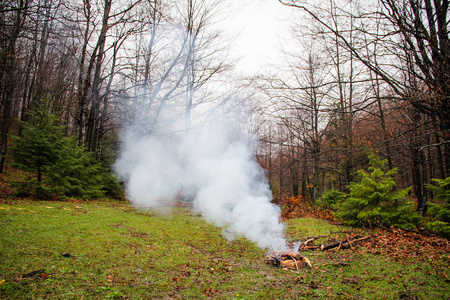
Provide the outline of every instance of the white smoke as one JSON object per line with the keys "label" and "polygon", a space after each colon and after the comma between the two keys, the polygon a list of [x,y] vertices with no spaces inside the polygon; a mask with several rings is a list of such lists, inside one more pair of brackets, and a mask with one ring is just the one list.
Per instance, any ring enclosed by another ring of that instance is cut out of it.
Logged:
{"label": "white smoke", "polygon": [[272,195],[262,169],[253,156],[248,145],[240,139],[228,135],[206,132],[187,135],[146,135],[131,125],[123,134],[120,156],[115,165],[115,169],[126,185],[127,197],[135,206],[147,208],[159,208],[173,205],[177,198],[190,198],[193,202],[194,208],[200,212],[207,221],[223,228],[225,237],[229,239],[242,236],[256,243],[259,247],[280,251],[287,251],[286,241],[283,237],[284,226],[280,221],[280,208],[271,202]]}
{"label": "white smoke", "polygon": [[[186,59],[190,55],[201,56],[201,49],[189,44],[193,39],[189,39],[185,31],[162,26],[158,32],[156,41],[152,49],[161,58],[156,65],[157,70],[163,70],[161,74],[157,73],[141,87],[137,87],[134,96],[119,107],[124,110],[122,118],[130,123],[124,129],[121,135],[121,146],[119,157],[114,166],[117,173],[125,183],[127,197],[136,207],[161,209],[172,206],[179,200],[192,201],[194,208],[200,212],[207,221],[223,228],[224,236],[230,239],[243,236],[256,243],[262,248],[269,248],[279,252],[287,250],[286,242],[283,237],[284,227],[280,220],[280,208],[271,203],[272,196],[264,173],[252,153],[249,141],[252,139],[241,132],[239,123],[225,120],[230,111],[238,111],[244,115],[239,119],[244,119],[250,115],[237,97],[229,96],[217,101],[216,95],[224,90],[223,81],[209,85],[202,85],[193,98],[193,87],[189,90]],[[192,96],[193,102],[189,103],[188,95]]]}

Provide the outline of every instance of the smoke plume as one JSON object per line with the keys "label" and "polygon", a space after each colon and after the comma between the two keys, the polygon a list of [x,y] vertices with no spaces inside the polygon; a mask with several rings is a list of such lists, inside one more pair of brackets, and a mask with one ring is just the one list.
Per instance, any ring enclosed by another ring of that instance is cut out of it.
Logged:
{"label": "smoke plume", "polygon": [[127,197],[135,206],[143,208],[162,208],[173,205],[177,199],[192,201],[194,208],[200,212],[207,221],[223,228],[223,234],[228,240],[242,236],[256,243],[259,247],[280,251],[286,251],[286,242],[283,237],[284,226],[280,221],[280,208],[271,202],[272,195],[262,169],[256,161],[247,143],[236,137],[235,133],[213,132],[205,130],[192,134],[171,135],[167,133],[163,134],[144,134],[133,125],[123,132],[120,156],[115,165],[115,169],[126,184]]}

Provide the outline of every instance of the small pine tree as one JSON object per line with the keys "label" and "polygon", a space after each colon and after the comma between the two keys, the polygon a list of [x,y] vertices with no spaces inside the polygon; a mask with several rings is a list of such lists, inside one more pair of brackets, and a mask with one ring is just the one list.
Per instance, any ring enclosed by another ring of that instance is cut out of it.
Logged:
{"label": "small pine tree", "polygon": [[433,179],[432,181],[438,185],[433,185],[429,184],[425,186],[436,193],[436,198],[444,203],[430,203],[427,212],[428,216],[432,217],[433,219],[427,223],[427,227],[431,230],[441,235],[446,237],[450,237],[450,177],[443,179]]}
{"label": "small pine tree", "polygon": [[11,148],[11,154],[15,160],[15,165],[26,171],[36,173],[38,182],[42,182],[42,174],[46,172],[49,166],[53,164],[58,159],[60,144],[64,137],[63,132],[63,127],[57,124],[58,118],[53,114],[48,114],[43,108],[37,107],[31,114],[31,121],[22,123],[23,128],[21,136],[13,136],[13,145]]}
{"label": "small pine tree", "polygon": [[321,198],[317,201],[317,204],[331,210],[336,210],[343,201],[345,200],[346,194],[336,189],[330,189],[322,194]]}
{"label": "small pine tree", "polygon": [[71,137],[65,137],[61,142],[61,146],[57,160],[48,169],[47,174],[49,178],[49,183],[57,186],[61,188],[66,196],[89,199],[94,198],[99,198],[104,196],[104,190],[103,180],[104,174],[102,167],[95,159],[92,153],[88,152],[84,147],[77,146],[75,138]]}
{"label": "small pine tree", "polygon": [[386,160],[380,160],[376,155],[372,154],[368,156],[370,160],[368,171],[362,170],[357,171],[359,182],[354,182],[347,186],[350,192],[349,197],[338,206],[337,217],[341,218],[347,225],[361,225],[366,226],[387,225],[385,226],[393,225],[405,228],[415,228],[416,224],[420,221],[420,215],[414,211],[413,205],[405,198],[409,192],[410,188],[398,190],[393,176],[397,173],[397,169],[386,170]]}
{"label": "small pine tree", "polygon": [[84,147],[77,146],[75,138],[64,136],[64,126],[58,124],[60,119],[54,114],[48,113],[44,106],[39,106],[33,111],[30,122],[24,122],[22,135],[13,138],[14,142],[10,152],[15,160],[15,165],[29,172],[36,172],[37,180],[31,193],[38,198],[50,198],[52,193],[71,197],[86,198],[98,198],[104,196],[105,192],[103,182],[107,181],[110,185],[112,175],[106,173],[91,153],[87,152]]}

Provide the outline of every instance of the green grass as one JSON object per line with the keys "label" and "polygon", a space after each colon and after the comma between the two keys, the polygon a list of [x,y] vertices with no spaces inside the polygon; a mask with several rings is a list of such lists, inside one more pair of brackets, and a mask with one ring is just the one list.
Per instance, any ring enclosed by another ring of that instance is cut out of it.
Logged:
{"label": "green grass", "polygon": [[[173,213],[167,215],[137,210],[126,203],[109,201],[72,203],[68,202],[36,202],[16,201],[0,205],[0,299],[7,299],[296,299],[300,298],[311,299],[446,299],[449,294],[449,284],[443,273],[448,272],[448,256],[427,263],[411,260],[397,261],[386,256],[371,254],[361,248],[357,251],[348,250],[302,253],[312,261],[313,268],[296,271],[285,271],[263,264],[266,252],[244,239],[228,242],[221,237],[221,229],[208,224],[201,218],[181,208],[176,208]],[[287,233],[291,239],[303,239],[307,236],[313,236],[348,230],[316,219],[295,219],[287,222]],[[38,270],[42,270],[29,278],[23,275]],[[71,257],[62,257],[62,253],[69,253]]]}

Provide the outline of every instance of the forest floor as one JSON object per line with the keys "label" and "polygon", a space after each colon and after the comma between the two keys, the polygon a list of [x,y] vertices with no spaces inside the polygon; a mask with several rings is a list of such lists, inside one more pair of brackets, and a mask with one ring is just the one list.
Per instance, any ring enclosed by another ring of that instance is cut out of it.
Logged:
{"label": "forest floor", "polygon": [[[176,207],[171,212],[160,213],[135,209],[128,202],[108,201],[41,201],[0,199],[0,299],[449,299],[450,291],[449,269],[450,253],[448,240],[435,237],[428,237],[409,232],[354,229],[333,224],[327,221],[309,217],[285,220],[287,238],[291,241],[304,241],[311,237],[321,237],[308,244],[312,249],[300,253],[310,260],[312,267],[295,270],[284,270],[264,263],[268,253],[245,239],[228,241],[221,236],[221,229],[206,223],[201,216],[182,207]],[[346,249],[339,247],[324,251],[319,245],[363,236],[369,238]]]}

